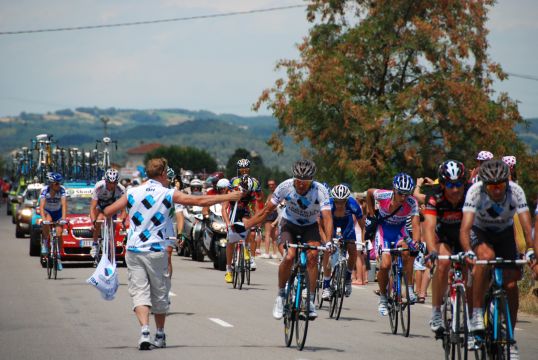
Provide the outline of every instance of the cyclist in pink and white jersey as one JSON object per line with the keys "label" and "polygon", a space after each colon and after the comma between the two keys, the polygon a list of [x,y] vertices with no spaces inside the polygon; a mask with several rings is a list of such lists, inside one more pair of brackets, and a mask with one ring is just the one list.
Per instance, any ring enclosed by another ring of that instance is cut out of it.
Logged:
{"label": "cyclist in pink and white jersey", "polygon": [[[371,188],[367,192],[367,209],[369,216],[375,216],[379,218],[375,238],[375,245],[381,258],[379,271],[377,277],[379,286],[380,296],[378,311],[383,317],[388,314],[386,291],[388,283],[388,274],[391,264],[391,255],[387,253],[382,253],[380,249],[402,247],[407,248],[410,240],[406,228],[406,221],[408,216],[412,216],[412,228],[413,244],[409,247],[414,248],[420,238],[420,224],[417,200],[411,195],[414,187],[414,181],[410,175],[401,172],[393,178],[393,190],[388,190]],[[412,303],[416,302],[416,296],[413,290],[412,282],[413,270],[413,261],[408,253],[403,253],[404,270],[408,280],[408,287],[409,297]],[[377,211],[375,207],[376,201],[378,205]]]}

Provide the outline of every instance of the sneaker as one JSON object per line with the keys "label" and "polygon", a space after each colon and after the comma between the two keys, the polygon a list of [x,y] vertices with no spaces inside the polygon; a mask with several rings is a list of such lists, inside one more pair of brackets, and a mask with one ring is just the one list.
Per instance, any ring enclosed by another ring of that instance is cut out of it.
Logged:
{"label": "sneaker", "polygon": [[432,316],[430,322],[429,322],[431,330],[436,333],[442,330],[443,330],[443,323],[442,316],[440,311],[432,313]]}
{"label": "sneaker", "polygon": [[324,288],[322,294],[322,299],[327,301],[331,299],[332,295],[332,291],[330,287],[326,287],[328,288]]}
{"label": "sneaker", "polygon": [[417,297],[414,291],[409,291],[408,289],[409,293],[409,300],[411,304],[413,304],[417,302]]}
{"label": "sneaker", "polygon": [[510,360],[519,360],[519,353],[518,348],[516,344],[512,344],[510,347]]}
{"label": "sneaker", "polygon": [[48,254],[48,248],[47,246],[43,246],[42,244],[41,249],[41,255],[44,255]]}
{"label": "sneaker", "polygon": [[273,317],[277,320],[278,320],[282,319],[283,315],[283,297],[281,296],[277,296],[273,309]]}
{"label": "sneaker", "polygon": [[58,271],[62,271],[63,269],[63,267],[60,259],[58,259],[57,262],[57,269]]}
{"label": "sneaker", "polygon": [[256,249],[255,254],[257,255],[255,256],[261,255],[261,250],[260,249]]}
{"label": "sneaker", "polygon": [[479,346],[476,340],[475,336],[471,336],[473,335],[469,336],[468,337],[467,341],[468,341],[467,347],[468,351],[475,351],[479,349]]}
{"label": "sneaker", "polygon": [[158,332],[155,337],[153,343],[154,346],[158,348],[165,348],[166,346],[166,336],[164,333],[160,334]]}
{"label": "sneaker", "polygon": [[317,316],[316,308],[312,300],[310,300],[309,303],[309,320],[313,320],[317,318],[318,314]]}
{"label": "sneaker", "polygon": [[95,243],[93,243],[90,250],[90,256],[93,258],[95,258],[97,254],[97,244]]}
{"label": "sneaker", "polygon": [[253,258],[251,258],[250,261],[250,269],[251,271],[255,271],[257,267],[255,262]]}
{"label": "sneaker", "polygon": [[151,343],[150,339],[150,335],[149,331],[144,331],[146,332],[142,332],[138,343],[139,350],[150,350]]}
{"label": "sneaker", "polygon": [[381,316],[386,316],[388,315],[388,311],[387,302],[386,300],[380,300],[378,307],[378,311]]}
{"label": "sneaker", "polygon": [[345,297],[349,297],[351,295],[352,291],[352,284],[351,279],[345,282]]}
{"label": "sneaker", "polygon": [[480,331],[484,331],[485,328],[484,323],[483,314],[475,311],[471,319],[470,324],[469,330],[472,332]]}
{"label": "sneaker", "polygon": [[232,272],[226,272],[225,277],[225,282],[228,283],[232,283],[233,281],[233,277]]}
{"label": "sneaker", "polygon": [[266,259],[270,259],[271,257],[269,254],[265,253],[261,255],[260,258]]}

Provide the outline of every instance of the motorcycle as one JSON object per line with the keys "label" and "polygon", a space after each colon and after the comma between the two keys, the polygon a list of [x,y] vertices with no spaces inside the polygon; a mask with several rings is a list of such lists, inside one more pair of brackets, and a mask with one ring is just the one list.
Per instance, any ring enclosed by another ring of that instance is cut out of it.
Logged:
{"label": "motorcycle", "polygon": [[217,204],[210,207],[209,218],[204,230],[204,235],[203,244],[208,256],[213,262],[214,268],[222,271],[226,271],[226,255],[227,233],[226,224],[221,214],[222,204]]}
{"label": "motorcycle", "polygon": [[204,220],[202,212],[202,207],[197,206],[193,206],[189,208],[185,215],[184,226],[184,232],[186,235],[186,246],[188,247],[192,260],[201,262],[204,260],[205,252],[203,245],[203,240],[201,236],[204,226]]}

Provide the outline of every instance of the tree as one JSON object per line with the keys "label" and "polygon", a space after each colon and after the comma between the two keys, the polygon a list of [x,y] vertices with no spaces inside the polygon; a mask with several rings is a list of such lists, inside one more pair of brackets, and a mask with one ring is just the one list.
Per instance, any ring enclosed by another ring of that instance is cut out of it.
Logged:
{"label": "tree", "polygon": [[488,9],[495,1],[401,0],[312,0],[308,6],[307,18],[313,25],[304,41],[299,46],[300,60],[280,60],[276,68],[286,71],[287,79],[278,79],[273,87],[264,91],[255,105],[255,110],[267,105],[279,122],[279,131],[269,140],[275,151],[282,151],[282,136],[289,133],[296,141],[309,140],[321,177],[357,183],[356,178],[362,179],[360,185],[388,185],[394,174],[404,170],[414,175],[433,174],[439,163],[448,158],[472,160],[479,150],[486,149],[498,154],[515,154],[527,165],[533,162],[514,132],[514,126],[522,122],[516,103],[503,93],[493,98],[492,84],[495,77],[502,81],[507,77],[500,66],[488,57],[485,25]]}
{"label": "tree", "polygon": [[192,147],[185,147],[173,145],[171,146],[166,146],[160,147],[146,154],[145,161],[147,161],[152,158],[163,157],[167,159],[169,166],[175,170],[178,175],[181,168],[191,170],[196,173],[210,173],[217,170],[217,163],[213,157],[210,154],[203,150]]}

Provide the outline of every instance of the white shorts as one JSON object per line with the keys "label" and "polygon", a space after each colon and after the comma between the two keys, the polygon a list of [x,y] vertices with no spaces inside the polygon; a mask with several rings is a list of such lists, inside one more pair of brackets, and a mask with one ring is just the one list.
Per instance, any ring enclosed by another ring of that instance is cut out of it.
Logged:
{"label": "white shorts", "polygon": [[133,302],[133,310],[138,306],[149,306],[154,314],[163,314],[167,312],[169,308],[169,293],[171,286],[171,280],[168,271],[168,254],[166,251],[158,252],[145,252],[139,253],[127,251],[125,256],[128,269],[128,290]]}

